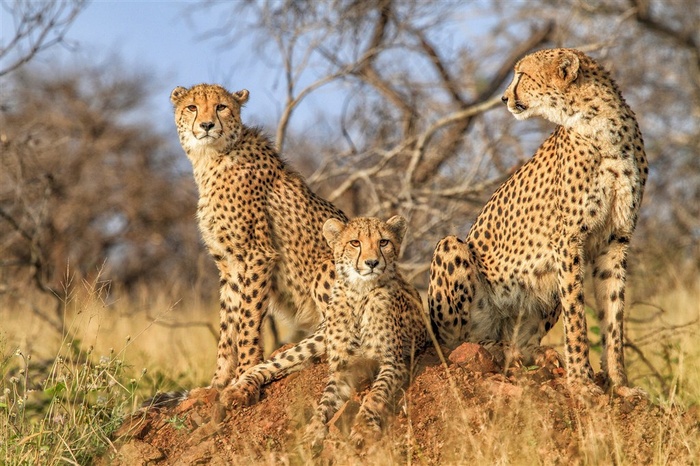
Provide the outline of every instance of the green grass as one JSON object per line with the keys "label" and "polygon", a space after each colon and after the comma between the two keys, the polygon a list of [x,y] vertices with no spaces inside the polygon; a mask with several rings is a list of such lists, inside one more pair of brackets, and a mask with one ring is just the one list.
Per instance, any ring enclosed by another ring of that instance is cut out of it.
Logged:
{"label": "green grass", "polygon": [[29,375],[32,368],[30,358],[17,349],[13,355],[3,357],[2,373],[6,373],[12,365],[12,359],[18,359],[16,375],[6,378],[3,384],[2,418],[3,455],[6,464],[85,464],[108,447],[110,434],[119,426],[122,414],[131,404],[138,380],[125,378],[124,362],[115,354],[101,357],[96,363],[92,362],[90,351],[82,351],[70,343],[55,359],[37,388],[32,388]]}
{"label": "green grass", "polygon": [[[173,324],[167,320],[174,306],[162,304],[160,297],[149,300],[149,310],[153,304],[163,310],[155,317],[146,312],[134,312],[140,300],[119,301],[110,303],[105,301],[106,290],[96,282],[85,284],[82,291],[71,295],[63,304],[65,326],[61,334],[20,304],[0,316],[6,324],[0,334],[0,371],[2,378],[0,401],[0,463],[10,465],[89,464],[97,456],[111,448],[110,435],[121,423],[123,416],[134,411],[145,398],[160,390],[199,385],[214,357],[208,358],[209,364],[201,364],[189,349],[173,350],[175,346],[187,344],[184,332],[195,338],[191,345],[194,349],[215,345],[215,340],[202,329],[162,327],[153,321]],[[190,368],[205,366],[201,372]],[[181,365],[173,365],[173,361],[182,361]]]}
{"label": "green grass", "polygon": [[[0,399],[0,463],[11,465],[88,464],[112,448],[110,435],[120,424],[124,416],[134,411],[144,399],[157,391],[206,385],[214,368],[216,339],[211,330],[218,318],[215,304],[175,302],[160,293],[109,301],[104,287],[96,282],[86,284],[62,304],[64,329],[59,333],[24,304],[0,305],[0,318],[4,324],[0,336],[0,372],[2,376]],[[630,382],[647,390],[657,404],[682,411],[700,403],[700,306],[700,286],[661,292],[645,303],[629,302],[627,364]],[[519,463],[513,459],[524,452],[536,455],[541,445],[542,425],[517,410],[512,418],[521,434],[513,441],[510,422],[491,423],[488,418],[476,424],[472,413],[455,414],[461,433],[444,441],[455,449],[455,454],[492,463]],[[583,426],[586,463],[592,464],[617,457],[621,464],[630,463],[595,434],[595,427]],[[674,462],[662,445],[669,438],[658,438],[659,448],[655,464]],[[561,329],[556,327],[545,343],[561,345]],[[676,439],[698,452],[697,439],[685,438]],[[592,317],[590,337],[594,344],[598,337]],[[677,422],[677,418],[669,415],[667,428]],[[569,419],[568,422],[586,424],[586,419]],[[182,420],[175,418],[169,421],[176,425]],[[468,429],[479,437],[470,436]]]}

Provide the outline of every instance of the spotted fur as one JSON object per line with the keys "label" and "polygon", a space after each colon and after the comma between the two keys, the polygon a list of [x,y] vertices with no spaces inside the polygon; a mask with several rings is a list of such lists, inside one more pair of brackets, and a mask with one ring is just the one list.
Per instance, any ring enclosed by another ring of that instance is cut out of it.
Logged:
{"label": "spotted fur", "polygon": [[320,447],[327,432],[326,424],[350,394],[354,384],[353,375],[368,369],[374,376],[370,390],[363,402],[350,437],[358,444],[379,436],[388,405],[396,393],[408,379],[410,364],[415,355],[427,342],[427,317],[418,291],[404,279],[397,268],[396,262],[406,227],[406,220],[398,215],[385,222],[375,218],[356,218],[347,223],[331,218],[324,225],[323,234],[333,250],[337,277],[332,289],[331,301],[327,309],[326,319],[312,336],[243,374],[236,384],[223,392],[222,401],[227,405],[252,403],[258,399],[260,386],[301,367],[305,363],[327,353],[329,364],[329,380],[314,416],[307,430],[306,439],[316,448]]}
{"label": "spotted fur", "polygon": [[430,314],[439,338],[451,346],[465,340],[485,342],[487,347],[510,350],[512,358],[540,363],[550,360],[552,352],[540,346],[541,340],[563,314],[565,338],[565,358],[569,382],[593,388],[584,304],[583,281],[585,265],[591,264],[602,337],[602,372],[610,388],[625,387],[623,319],[628,248],[637,220],[648,171],[642,136],[635,117],[607,72],[593,60],[579,51],[568,49],[552,49],[532,53],[516,63],[514,77],[502,98],[509,111],[519,120],[539,116],[559,125],[531,159],[498,188],[477,218],[465,241],[451,235],[440,241],[435,249],[431,265],[429,295]]}
{"label": "spotted fur", "polygon": [[312,192],[301,177],[281,159],[270,140],[258,130],[243,125],[240,115],[242,106],[248,101],[248,90],[231,93],[219,85],[201,84],[190,88],[176,87],[171,95],[180,142],[191,163],[199,193],[197,216],[202,237],[218,268],[220,276],[220,336],[217,354],[217,369],[212,381],[213,386],[222,387],[250,367],[262,361],[260,330],[262,318],[268,311],[280,314],[307,331],[312,331],[322,321],[335,273],[331,252],[322,237],[323,222],[328,218],[347,219],[341,211]]}

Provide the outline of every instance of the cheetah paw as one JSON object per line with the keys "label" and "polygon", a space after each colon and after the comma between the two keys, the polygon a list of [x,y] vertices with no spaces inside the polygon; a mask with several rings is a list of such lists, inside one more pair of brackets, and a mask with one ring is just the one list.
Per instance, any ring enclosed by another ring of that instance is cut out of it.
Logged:
{"label": "cheetah paw", "polygon": [[613,388],[613,393],[617,396],[623,398],[634,398],[649,399],[649,394],[640,388],[623,386],[618,386]]}
{"label": "cheetah paw", "polygon": [[303,436],[302,441],[304,445],[309,447],[314,457],[319,455],[323,449],[324,441],[328,432],[327,426],[319,420],[313,419],[307,427]]}
{"label": "cheetah paw", "polygon": [[550,369],[561,368],[565,367],[563,357],[554,349],[547,346],[539,346],[533,353],[533,359],[535,364],[540,367],[545,367]]}
{"label": "cheetah paw", "polygon": [[223,405],[228,408],[237,407],[244,407],[252,405],[258,402],[260,397],[260,390],[249,387],[244,387],[230,386],[221,391],[220,400]]}
{"label": "cheetah paw", "polygon": [[366,449],[364,448],[375,444],[380,440],[382,435],[381,428],[375,425],[370,425],[363,423],[357,423],[351,430],[349,440],[350,444],[358,450]]}
{"label": "cheetah paw", "polygon": [[236,382],[234,377],[228,376],[221,376],[217,374],[213,378],[210,384],[207,388],[210,388],[219,390],[224,388]]}
{"label": "cheetah paw", "polygon": [[571,379],[568,383],[569,390],[573,398],[576,399],[584,405],[591,406],[607,403],[608,396],[607,398],[605,391],[591,380],[579,380],[571,381]]}

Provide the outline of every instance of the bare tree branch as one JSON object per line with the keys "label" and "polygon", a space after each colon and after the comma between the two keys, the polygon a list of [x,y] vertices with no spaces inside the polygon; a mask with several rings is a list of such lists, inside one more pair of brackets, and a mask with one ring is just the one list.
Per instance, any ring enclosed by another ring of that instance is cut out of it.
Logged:
{"label": "bare tree branch", "polygon": [[[527,53],[548,40],[553,30],[553,22],[548,22],[545,26],[532,32],[529,38],[521,44],[508,55],[494,75],[487,81],[491,84],[480,92],[474,100],[466,104],[466,116],[452,120],[459,123],[445,137],[446,141],[439,152],[428,159],[423,159],[424,147],[421,148],[416,161],[416,166],[412,171],[413,180],[418,184],[423,184],[451,158],[455,156],[455,150],[462,136],[469,128],[472,121],[472,117],[482,112],[471,113],[469,109],[479,105],[491,97],[503,84],[510,74],[516,62]],[[494,105],[496,101],[494,96],[490,105]]]}
{"label": "bare tree branch", "polygon": [[419,136],[418,141],[415,147],[403,181],[405,193],[410,189],[411,181],[413,178],[417,167],[423,157],[427,145],[435,133],[440,129],[448,125],[465,120],[469,119],[476,115],[493,108],[501,103],[500,96],[496,96],[491,99],[446,116],[440,119],[433,124]]}
{"label": "bare tree branch", "polygon": [[58,0],[46,2],[39,2],[15,0],[10,4],[4,0],[1,7],[12,16],[15,22],[14,33],[6,36],[10,38],[7,43],[0,44],[0,63],[5,62],[7,63],[0,65],[0,77],[18,69],[40,53],[57,44],[64,43],[66,33],[78,15],[87,5],[87,0]]}
{"label": "bare tree branch", "polygon": [[677,43],[680,46],[689,49],[695,57],[696,66],[700,69],[700,46],[694,36],[697,30],[685,30],[687,31],[678,30],[651,17],[651,13],[648,4],[648,0],[630,0],[630,2],[636,9],[635,19],[639,23],[650,30]]}

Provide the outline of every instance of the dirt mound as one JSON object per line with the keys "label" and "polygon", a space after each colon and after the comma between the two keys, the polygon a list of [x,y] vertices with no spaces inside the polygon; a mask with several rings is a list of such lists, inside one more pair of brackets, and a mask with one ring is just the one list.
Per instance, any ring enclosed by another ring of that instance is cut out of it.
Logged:
{"label": "dirt mound", "polygon": [[227,464],[307,464],[313,461],[322,464],[465,464],[471,460],[482,463],[557,464],[604,463],[613,464],[689,463],[687,439],[697,437],[699,422],[697,413],[681,413],[654,405],[644,398],[625,399],[595,396],[584,401],[570,394],[564,383],[563,369],[518,368],[506,375],[492,372],[492,363],[476,345],[465,344],[443,365],[434,350],[429,350],[419,359],[414,380],[396,405],[382,441],[358,453],[344,442],[363,392],[355,396],[334,419],[321,456],[314,459],[299,439],[325,384],[327,366],[321,363],[266,386],[259,404],[225,413],[218,408],[216,391],[196,390],[176,407],[138,413],[126,421],[116,434],[115,448],[102,459],[102,464],[142,465]]}

